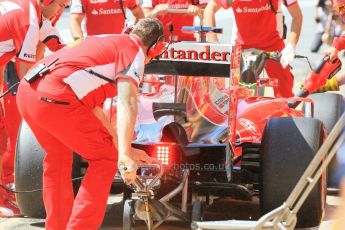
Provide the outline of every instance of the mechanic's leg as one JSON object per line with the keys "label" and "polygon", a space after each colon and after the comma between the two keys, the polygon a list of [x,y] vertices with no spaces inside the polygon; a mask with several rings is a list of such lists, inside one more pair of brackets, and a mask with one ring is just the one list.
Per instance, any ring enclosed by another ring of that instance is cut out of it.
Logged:
{"label": "mechanic's leg", "polygon": [[74,203],[73,208],[72,215],[69,223],[67,229],[93,230],[99,228],[103,219],[106,207],[106,204],[111,184],[114,178],[116,172],[117,166],[116,162],[108,160],[91,160],[93,161],[88,161],[89,165],[82,183]]}
{"label": "mechanic's leg", "polygon": [[[37,124],[49,133],[61,141],[64,145],[80,154],[84,159],[88,160],[89,166],[74,203],[71,217],[68,224],[67,229],[79,229],[83,230],[99,228],[103,219],[106,207],[106,203],[111,184],[114,178],[117,168],[117,151],[113,142],[113,138],[97,117],[93,114],[92,109],[84,105],[74,97],[68,101],[69,105],[56,104],[43,101],[39,99],[42,95],[34,91],[34,89],[23,81],[18,90],[17,99],[18,107],[24,119],[28,121],[27,117],[33,120]],[[48,148],[53,146],[49,144]]]}
{"label": "mechanic's leg", "polygon": [[[117,169],[117,152],[111,136],[99,120],[92,114],[90,110],[83,106],[81,111],[82,115],[75,116],[75,121],[71,120],[71,123],[75,124],[80,129],[73,129],[75,139],[67,143],[67,145],[73,146],[73,149],[88,161],[88,168],[85,175],[74,202],[73,209],[70,221],[68,224],[67,229],[93,230],[99,228],[102,222],[106,208],[107,200],[111,185],[114,179]],[[72,134],[72,130],[67,130],[65,131]],[[83,130],[87,130],[89,132],[84,132]]]}
{"label": "mechanic's leg", "polygon": [[311,52],[316,53],[318,52],[323,43],[322,39],[323,31],[322,32],[318,32],[316,33],[311,45]]}
{"label": "mechanic's leg", "polygon": [[[2,156],[6,149],[7,141],[7,134],[5,129],[4,116],[2,100],[0,98],[0,184],[4,184],[2,183],[3,165]],[[3,84],[5,66],[0,66],[0,92],[2,92],[2,82]]]}
{"label": "mechanic's leg", "polygon": [[288,67],[284,69],[279,62],[268,60],[265,65],[265,69],[267,73],[270,78],[277,78],[278,80],[278,86],[274,90],[275,97],[284,97],[286,98],[294,96],[294,95],[292,91],[293,85],[293,81],[294,79],[289,67]]}
{"label": "mechanic's leg", "polygon": [[[4,184],[13,183],[14,181],[14,160],[16,144],[19,127],[22,119],[17,107],[15,94],[8,93],[4,98],[5,119],[5,123],[6,129],[8,136],[8,142],[6,150],[3,157],[3,166],[4,164],[3,173]],[[7,86],[4,88],[7,89]]]}
{"label": "mechanic's leg", "polygon": [[[3,163],[4,165],[3,159],[3,155],[6,149],[7,137],[4,119],[1,113],[0,116],[0,185],[5,185],[5,182],[4,184],[2,179],[3,169]],[[0,189],[0,204],[4,202],[9,199],[8,193],[3,189]],[[0,104],[0,113],[2,112],[2,108]]]}
{"label": "mechanic's leg", "polygon": [[[52,229],[56,230],[65,229],[69,220],[72,209],[74,198],[72,183],[71,179],[72,173],[71,171],[73,158],[72,150],[66,146],[38,124],[37,121],[46,119],[46,115],[38,113],[40,109],[36,106],[38,101],[40,101],[36,94],[31,94],[19,87],[17,94],[17,102],[18,108],[23,117],[33,132],[39,143],[46,153],[44,160],[43,173],[43,198],[47,215],[46,218],[46,229]],[[33,101],[37,103],[28,103],[28,101]]]}
{"label": "mechanic's leg", "polygon": [[74,195],[72,183],[72,174],[73,152],[57,139],[41,128],[34,121],[29,118],[26,121],[35,135],[39,143],[46,153],[43,164],[43,197],[46,213],[46,223],[45,225],[47,230],[55,230],[66,229],[66,227],[71,215],[74,199]]}
{"label": "mechanic's leg", "polygon": [[[65,146],[59,141],[45,132],[38,133],[37,128],[35,134],[39,138],[39,142],[47,154],[44,159],[43,178],[43,198],[47,215],[46,218],[46,229],[66,229],[66,227],[71,215],[74,199],[74,195],[72,181],[72,172],[73,154],[71,150]],[[45,134],[45,137],[40,136]]]}

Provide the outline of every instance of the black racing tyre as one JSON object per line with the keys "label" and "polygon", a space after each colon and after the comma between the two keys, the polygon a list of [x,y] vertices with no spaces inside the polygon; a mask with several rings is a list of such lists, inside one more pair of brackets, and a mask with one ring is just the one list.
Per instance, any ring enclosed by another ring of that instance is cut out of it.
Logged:
{"label": "black racing tyre", "polygon": [[[314,118],[318,119],[322,121],[327,131],[327,134],[329,134],[340,117],[344,111],[345,106],[343,96],[339,94],[331,93],[320,93],[314,94],[308,96],[313,99],[314,103]],[[333,184],[331,179],[338,165],[336,157],[334,157],[329,165],[327,169],[327,185],[330,187],[337,187],[337,184]]]}
{"label": "black racing tyre", "polygon": [[318,119],[322,121],[328,133],[332,130],[334,126],[344,111],[345,106],[343,96],[339,94],[331,93],[316,93],[318,94],[313,94],[308,97],[312,98],[314,102],[314,118]]}
{"label": "black racing tyre", "polygon": [[134,230],[135,225],[135,221],[134,216],[135,212],[134,205],[135,201],[131,199],[126,199],[124,203],[123,218],[123,230]]}
{"label": "black racing tyre", "polygon": [[202,221],[203,219],[204,203],[200,201],[195,201],[193,204],[192,210],[191,221],[191,229],[196,230],[197,228],[196,224],[194,223],[197,222]]}
{"label": "black racing tyre", "polygon": [[[274,118],[268,121],[265,128],[262,141],[260,165],[260,207],[263,215],[283,204],[291,192],[318,150],[323,141],[323,126],[320,121],[312,118],[298,118],[286,117],[284,118]],[[319,226],[324,211],[325,199],[325,187],[324,180],[320,179],[315,186],[299,211],[297,217],[298,219],[297,226],[303,228]]]}
{"label": "black racing tyre", "polygon": [[[43,169],[42,164],[44,156],[44,152],[27,124],[23,122],[20,128],[18,135],[16,151],[15,166],[15,187],[17,191],[22,191],[42,189],[42,177]],[[22,214],[29,217],[40,218],[45,218],[45,213],[44,206],[42,198],[42,190],[30,193],[17,193],[16,198],[17,202]]]}
{"label": "black racing tyre", "polygon": [[[15,162],[15,185],[16,191],[29,191],[36,190],[33,192],[16,193],[16,199],[21,212],[25,216],[36,218],[45,218],[45,211],[42,196],[42,185],[43,163],[43,159],[45,154],[28,125],[23,121],[18,133]],[[75,154],[73,165],[72,178],[80,177],[80,157]],[[75,195],[80,185],[80,179],[73,182]]]}

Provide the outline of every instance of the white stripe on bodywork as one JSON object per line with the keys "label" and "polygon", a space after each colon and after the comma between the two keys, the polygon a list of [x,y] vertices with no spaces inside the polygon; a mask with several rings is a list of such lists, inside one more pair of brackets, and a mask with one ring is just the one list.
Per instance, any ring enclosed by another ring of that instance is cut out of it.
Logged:
{"label": "white stripe on bodywork", "polygon": [[10,40],[2,41],[0,43],[0,57],[6,53],[11,52],[16,49],[15,48],[15,47],[12,39],[8,39]]}
{"label": "white stripe on bodywork", "polygon": [[24,39],[22,47],[20,52],[18,56],[20,59],[28,61],[33,62],[36,60],[36,48],[38,43],[39,37],[39,28],[37,14],[35,8],[31,2],[30,1],[29,6],[30,13],[29,15],[30,25]]}
{"label": "white stripe on bodywork", "polygon": [[[84,70],[78,70],[62,80],[69,85],[72,89],[79,99],[81,99],[87,95],[87,94],[101,86],[106,84],[109,82],[91,74]],[[115,63],[109,63],[111,64],[97,66],[85,69],[88,70],[92,69],[95,72],[100,74],[110,79],[114,80],[115,78]]]}
{"label": "white stripe on bodywork", "polygon": [[0,13],[1,15],[5,15],[7,13],[12,12],[10,11],[15,10],[19,9],[23,11],[24,11],[22,7],[19,5],[13,2],[7,1],[0,1]]}

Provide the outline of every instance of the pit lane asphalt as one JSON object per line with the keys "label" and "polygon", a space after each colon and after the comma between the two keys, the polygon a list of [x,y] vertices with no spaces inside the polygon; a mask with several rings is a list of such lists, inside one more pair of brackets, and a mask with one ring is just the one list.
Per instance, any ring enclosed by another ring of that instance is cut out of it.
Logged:
{"label": "pit lane asphalt", "polygon": [[[219,219],[255,219],[259,217],[258,208],[258,202],[255,197],[253,202],[236,201],[229,199],[225,201],[217,201],[209,210],[207,216]],[[313,66],[315,66],[321,60],[322,52],[326,47],[322,47],[322,50],[318,54],[313,54],[309,51],[312,40],[316,31],[316,27],[314,23],[314,0],[305,0],[299,1],[303,11],[304,19],[302,33],[297,49],[297,54],[308,56]],[[5,230],[35,230],[44,229],[44,219],[36,219],[24,218],[0,218],[0,229]],[[122,214],[120,206],[121,205],[119,196],[110,196],[109,203],[103,224],[101,229],[104,230],[122,229],[121,224]],[[294,60],[292,64],[295,81],[294,91],[297,92],[300,84],[310,71],[305,60]],[[330,230],[333,223],[332,213],[339,203],[337,196],[327,196],[326,214],[324,220],[319,229],[320,230]],[[232,18],[227,11],[221,10],[217,15],[218,26],[224,28],[224,34],[220,38],[222,42],[230,43],[231,26],[232,20],[230,24],[228,19]],[[59,29],[61,29],[63,38],[68,42],[72,41],[68,27],[68,23],[69,9],[66,9],[64,14],[58,24]],[[189,224],[186,224],[174,221],[163,225],[158,229],[171,230],[176,230],[189,229]],[[228,210],[225,216],[221,215],[215,216],[213,211]],[[287,17],[287,25],[290,25],[291,20]],[[343,95],[345,95],[345,88],[342,88]],[[142,226],[135,229],[145,229]]]}

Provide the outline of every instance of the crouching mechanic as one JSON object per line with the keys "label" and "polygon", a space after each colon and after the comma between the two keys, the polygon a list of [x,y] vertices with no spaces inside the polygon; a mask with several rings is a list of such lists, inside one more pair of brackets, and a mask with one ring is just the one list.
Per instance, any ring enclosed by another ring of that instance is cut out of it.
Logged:
{"label": "crouching mechanic", "polygon": [[[281,59],[281,63],[268,60],[266,63],[265,69],[269,77],[276,78],[279,80],[279,86],[274,90],[275,96],[284,97],[290,97],[294,95],[292,91],[293,85],[293,76],[288,65],[293,59],[295,55],[295,48],[299,39],[303,17],[299,6],[297,0],[263,0],[259,1],[223,0],[211,0],[206,7],[204,14],[204,26],[216,26],[215,13],[222,7],[227,8],[232,7],[238,31],[235,43],[241,45],[242,49],[247,49],[254,48],[266,51],[278,51],[282,53]],[[292,17],[291,30],[286,47],[284,41],[277,29],[277,19],[281,11],[281,2],[285,2],[284,3]],[[217,36],[213,33],[208,33],[208,41],[217,41]]]}
{"label": "crouching mechanic", "polygon": [[[20,83],[17,94],[17,102],[20,113],[31,128],[38,141],[46,153],[44,160],[43,187],[43,198],[47,215],[46,220],[46,229],[82,229],[98,229],[103,219],[109,190],[119,164],[123,168],[128,170],[121,172],[126,183],[133,183],[136,176],[137,162],[141,161],[149,163],[157,162],[152,158],[148,157],[145,152],[131,147],[137,113],[137,88],[144,72],[144,65],[154,57],[160,55],[164,48],[164,32],[162,24],[156,19],[140,19],[129,35],[108,35],[87,37],[76,46],[66,49],[62,49],[43,59],[31,69]],[[79,154],[88,161],[88,167],[77,195],[74,201],[71,177],[73,150]],[[106,98],[111,98],[117,95],[118,99],[117,108],[117,132],[106,118],[101,107]],[[46,69],[42,70],[42,65],[49,66],[50,70],[46,73]]]}

